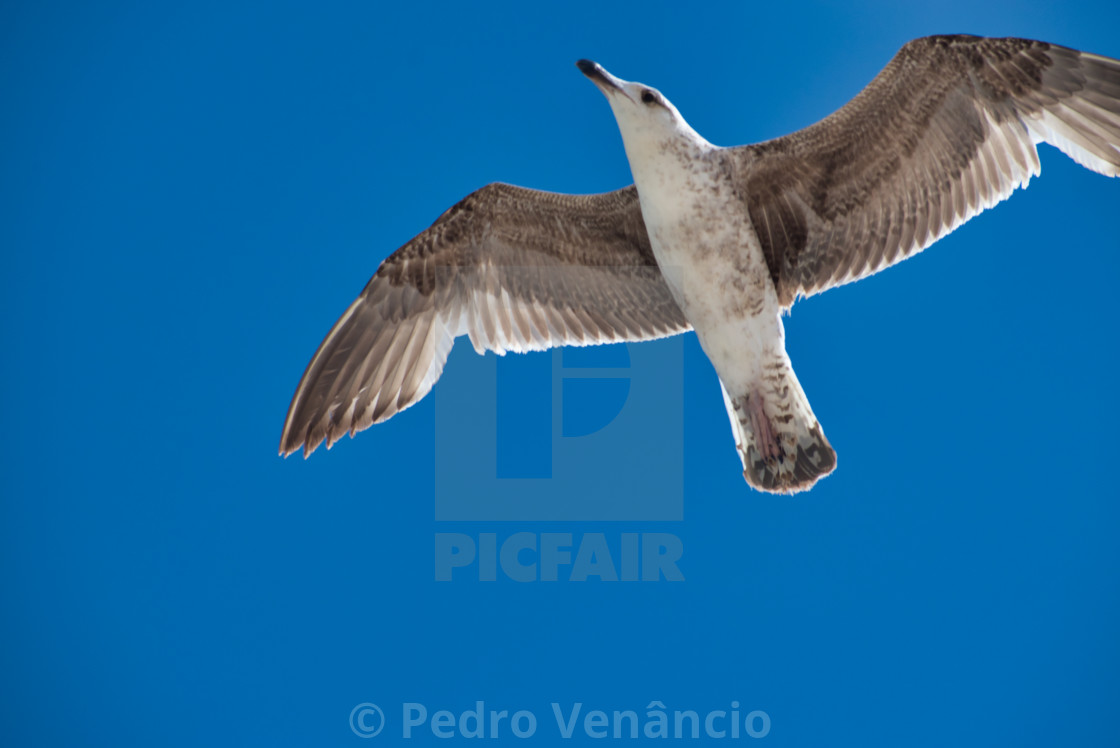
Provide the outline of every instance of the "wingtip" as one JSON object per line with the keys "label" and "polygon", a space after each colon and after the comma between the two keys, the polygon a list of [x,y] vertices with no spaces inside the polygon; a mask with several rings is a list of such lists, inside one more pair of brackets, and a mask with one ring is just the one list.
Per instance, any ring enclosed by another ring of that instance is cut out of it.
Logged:
{"label": "wingtip", "polygon": [[302,457],[306,460],[315,449],[302,442],[301,443],[288,446],[281,445],[278,452],[279,456],[285,459],[302,450]]}
{"label": "wingtip", "polygon": [[304,450],[304,458],[310,453],[304,440],[294,441],[292,437],[286,429],[281,438],[278,453],[282,458],[286,459],[293,454],[300,450],[301,446]]}
{"label": "wingtip", "polygon": [[[286,458],[302,450],[304,459],[308,458],[310,454],[316,450],[323,441],[322,437],[315,439],[308,429],[293,427],[291,413],[283,431],[279,446],[279,456]],[[331,445],[328,443],[328,450]]]}

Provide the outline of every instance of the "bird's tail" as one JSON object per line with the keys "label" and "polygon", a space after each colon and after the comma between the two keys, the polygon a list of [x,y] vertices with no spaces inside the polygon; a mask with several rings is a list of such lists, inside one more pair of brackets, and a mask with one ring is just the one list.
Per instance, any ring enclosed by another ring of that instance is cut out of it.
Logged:
{"label": "bird's tail", "polygon": [[744,467],[744,477],[751,486],[761,491],[790,494],[809,489],[822,477],[832,472],[836,465],[836,455],[824,434],[787,359],[783,366],[769,370],[763,380],[744,394],[731,395],[720,382],[740,458]]}

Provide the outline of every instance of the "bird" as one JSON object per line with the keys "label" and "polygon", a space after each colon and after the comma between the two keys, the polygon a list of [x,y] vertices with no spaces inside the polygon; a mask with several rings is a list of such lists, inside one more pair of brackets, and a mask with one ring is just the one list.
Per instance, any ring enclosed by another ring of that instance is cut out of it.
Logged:
{"label": "bird", "polygon": [[283,427],[279,454],[309,453],[397,414],[423,398],[437,382],[455,339],[465,334],[477,352],[505,353],[659,338],[693,331],[718,376],[744,478],[753,489],[784,495],[806,490],[835,469],[838,460],[794,372],[785,344],[782,318],[797,300],[867,277],[918,253],[1041,173],[1037,144],[1046,141],[1089,169],[1107,176],[1120,176],[1120,61],[1043,41],[941,34],[908,41],[866,87],[839,110],[803,130],[755,144],[720,148],[698,134],[660,90],[617,78],[593,61],[579,60],[576,67],[605,95],[617,123],[635,183],[603,194],[558,194],[493,182],[468,195],[387,258],[323,339],[296,388]]}

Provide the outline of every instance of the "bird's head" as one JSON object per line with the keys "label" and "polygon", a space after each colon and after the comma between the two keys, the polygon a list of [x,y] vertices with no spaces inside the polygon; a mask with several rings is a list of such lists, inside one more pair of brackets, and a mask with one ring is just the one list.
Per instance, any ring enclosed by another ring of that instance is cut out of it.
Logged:
{"label": "bird's head", "polygon": [[641,83],[625,81],[613,76],[600,65],[584,58],[576,63],[581,72],[594,82],[607,99],[613,111],[632,165],[636,155],[662,152],[672,148],[676,144],[708,144],[705,140],[687,123],[673,104],[656,89]]}

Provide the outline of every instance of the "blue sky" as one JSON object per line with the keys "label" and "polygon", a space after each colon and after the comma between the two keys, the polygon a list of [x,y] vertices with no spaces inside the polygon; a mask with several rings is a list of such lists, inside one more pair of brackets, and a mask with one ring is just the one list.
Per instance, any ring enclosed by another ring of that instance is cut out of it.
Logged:
{"label": "blue sky", "polygon": [[[1113,745],[1120,684],[1120,508],[1113,478],[1117,455],[1116,318],[1108,288],[1120,272],[1119,185],[1044,147],[1042,178],[920,256],[874,278],[800,303],[786,323],[790,357],[839,458],[839,469],[809,494],[786,499],[751,492],[742,480],[717,383],[693,336],[634,347],[502,359],[457,347],[433,398],[307,462],[275,456],[287,403],[315,346],[383,259],[469,191],[494,180],[566,192],[603,192],[631,182],[609,106],[572,64],[582,56],[661,89],[709,141],[730,145],[782,135],[827,115],[861,89],[908,38],[943,32],[1028,36],[1119,57],[1120,4],[1102,2],[949,4],[731,3],[689,13],[679,4],[585,6],[514,3],[407,9],[366,3],[8,4],[0,12],[0,229],[6,265],[0,302],[6,353],[0,518],[0,731],[11,745],[363,745],[402,742],[402,708],[531,710],[538,734],[515,744],[555,742],[551,704],[611,710],[764,710],[771,726],[759,745]],[[578,581],[571,572],[580,546],[602,544],[625,580],[632,537],[677,549],[681,581]],[[515,582],[500,563],[486,582],[486,554],[527,539],[559,566],[558,581]],[[468,538],[478,559],[439,582],[440,542]],[[367,701],[385,710],[383,734],[365,742],[351,730],[350,712]],[[410,742],[435,740],[424,725]]]}

